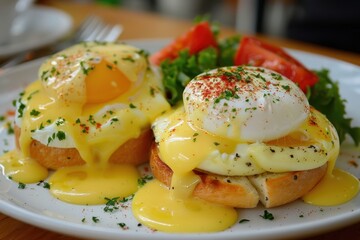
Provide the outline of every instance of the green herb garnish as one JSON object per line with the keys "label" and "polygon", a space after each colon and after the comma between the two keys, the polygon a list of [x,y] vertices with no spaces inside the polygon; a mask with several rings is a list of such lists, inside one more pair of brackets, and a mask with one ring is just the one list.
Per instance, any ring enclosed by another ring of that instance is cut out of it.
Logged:
{"label": "green herb garnish", "polygon": [[274,218],[273,214],[269,212],[266,210],[264,210],[264,215],[260,215],[260,217],[264,218],[262,219],[270,220],[274,220]]}
{"label": "green herb garnish", "polygon": [[330,79],[329,70],[323,69],[319,71],[315,71],[319,78],[319,81],[312,87],[307,89],[307,95],[310,104],[326,116],[336,129],[338,133],[340,142],[344,141],[347,134],[353,139],[354,143],[358,146],[360,142],[360,127],[352,127],[351,124],[352,119],[346,117],[345,100],[341,98],[338,83]]}
{"label": "green herb garnish", "polygon": [[21,182],[19,182],[18,185],[18,189],[25,189],[26,188],[26,184],[25,184]]}
{"label": "green herb garnish", "polygon": [[94,216],[93,215],[92,220],[94,223],[98,223],[100,221],[98,217]]}
{"label": "green herb garnish", "polygon": [[138,186],[140,187],[144,186],[147,182],[153,179],[153,176],[149,175],[146,175],[138,179]]}
{"label": "green herb garnish", "polygon": [[35,110],[37,109],[32,109],[32,112],[31,110],[30,115],[35,117],[39,115],[40,113],[40,111]]}
{"label": "green herb garnish", "polygon": [[107,212],[112,212],[118,209],[119,207],[117,205],[119,202],[119,197],[109,198],[104,197],[107,202],[106,201],[106,206],[104,207],[104,211]]}

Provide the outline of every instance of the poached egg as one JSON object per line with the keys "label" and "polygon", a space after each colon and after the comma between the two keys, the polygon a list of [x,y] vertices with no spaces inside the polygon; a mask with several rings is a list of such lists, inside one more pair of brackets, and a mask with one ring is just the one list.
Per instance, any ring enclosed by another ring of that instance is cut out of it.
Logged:
{"label": "poached egg", "polygon": [[[128,164],[109,164],[109,159],[116,149],[129,140],[138,138],[145,129],[149,129],[152,121],[159,115],[171,107],[164,98],[160,75],[149,65],[146,53],[142,50],[128,45],[116,43],[84,42],[71,47],[52,56],[43,63],[39,70],[38,79],[29,85],[16,102],[16,108],[15,125],[20,128],[19,147],[22,151],[14,150],[3,156],[1,161],[5,167],[5,172],[17,181],[27,183],[45,180],[48,174],[47,169],[36,163],[30,156],[30,144],[34,139],[44,145],[46,150],[61,149],[76,149],[85,163],[80,166],[64,167],[53,172],[49,180],[51,193],[56,197],[64,201],[79,204],[97,204],[106,202],[105,198],[126,197],[134,193],[138,187],[137,181],[140,176],[135,166]],[[25,170],[23,171],[11,170],[12,166],[23,167],[30,164],[40,170],[36,171]],[[68,156],[59,156],[65,162]],[[31,181],[27,178],[31,175]]]}

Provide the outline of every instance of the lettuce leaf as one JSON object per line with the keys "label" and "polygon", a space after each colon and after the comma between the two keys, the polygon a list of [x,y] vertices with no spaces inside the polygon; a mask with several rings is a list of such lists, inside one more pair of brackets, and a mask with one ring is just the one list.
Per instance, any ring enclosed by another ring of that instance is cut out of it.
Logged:
{"label": "lettuce leaf", "polygon": [[351,124],[352,119],[346,117],[345,100],[341,98],[339,91],[338,83],[334,81],[330,78],[328,69],[323,69],[314,72],[319,76],[319,81],[312,87],[308,89],[307,94],[308,99],[310,104],[326,116],[336,129],[339,135],[340,143],[344,141],[347,134],[349,134],[353,141],[358,147],[360,140],[360,127],[352,127]]}
{"label": "lettuce leaf", "polygon": [[173,60],[166,60],[160,64],[163,76],[163,81],[168,101],[171,105],[175,105],[182,100],[182,92],[189,81],[196,76],[202,73],[218,67],[234,65],[234,56],[237,49],[240,38],[240,36],[233,36],[220,41],[219,42],[219,50],[212,47],[205,49],[196,54],[192,55],[189,54],[188,50],[179,51],[179,56]]}

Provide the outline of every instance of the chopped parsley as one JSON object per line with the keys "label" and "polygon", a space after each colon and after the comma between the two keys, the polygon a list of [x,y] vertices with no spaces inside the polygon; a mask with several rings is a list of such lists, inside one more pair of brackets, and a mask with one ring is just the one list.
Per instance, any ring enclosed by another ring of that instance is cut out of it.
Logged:
{"label": "chopped parsley", "polygon": [[235,92],[227,89],[223,91],[218,98],[215,99],[214,103],[216,104],[220,102],[220,100],[224,99],[229,100],[232,98],[238,99],[239,97]]}
{"label": "chopped parsley", "polygon": [[110,125],[114,123],[119,121],[119,119],[115,117],[113,118],[111,118],[110,121],[111,121]]}
{"label": "chopped parsley", "polygon": [[290,86],[286,85],[281,85],[282,88],[287,91],[290,91]]}
{"label": "chopped parsley", "polygon": [[134,194],[131,195],[127,197],[124,197],[123,199],[118,202],[122,203],[125,203],[133,199],[134,195]]}
{"label": "chopped parsley", "polygon": [[57,126],[63,125],[65,123],[65,119],[60,117],[60,118],[57,119],[55,123]]}
{"label": "chopped parsley", "polygon": [[11,122],[7,122],[6,124],[7,130],[7,134],[9,135],[14,134],[14,129]]}
{"label": "chopped parsley", "polygon": [[137,108],[132,102],[131,104],[130,102],[129,107],[133,109],[136,108]]}
{"label": "chopped parsley", "polygon": [[88,66],[85,62],[81,61],[80,64],[81,69],[84,75],[88,75],[90,71],[94,69],[93,67]]}
{"label": "chopped parsley", "polygon": [[250,110],[254,110],[254,112],[257,108],[258,107],[253,107],[251,108],[245,108],[245,112],[249,111]]}
{"label": "chopped parsley", "polygon": [[107,114],[113,115],[114,112],[112,110],[108,110],[102,117],[102,118],[106,118],[107,116]]}
{"label": "chopped parsley", "polygon": [[35,110],[37,109],[32,109],[32,112],[31,110],[30,115],[35,117],[39,115],[40,113],[40,111]]}
{"label": "chopped parsley", "polygon": [[48,141],[47,145],[48,145],[57,138],[60,141],[64,140],[65,138],[66,140],[66,136],[65,132],[61,131],[56,132],[58,133],[53,133],[49,138],[48,136]]}
{"label": "chopped parsley", "polygon": [[269,212],[266,210],[264,210],[264,214],[262,215],[258,215],[264,219],[269,220],[274,220],[274,218],[273,214]]}
{"label": "chopped parsley", "polygon": [[19,182],[18,185],[18,189],[25,189],[26,188],[26,184],[25,184],[21,182]]}
{"label": "chopped parsley", "polygon": [[95,125],[96,124],[96,120],[95,122],[93,115],[89,115],[89,116],[88,120],[90,124]]}
{"label": "chopped parsley", "polygon": [[41,186],[42,184],[43,188],[48,189],[50,189],[50,184],[49,183],[44,181],[39,181],[41,182],[37,183],[37,186]]}
{"label": "chopped parsley", "polygon": [[144,186],[147,182],[153,179],[153,176],[149,175],[146,175],[138,179],[138,186],[140,187]]}
{"label": "chopped parsley", "polygon": [[104,211],[107,212],[112,212],[118,209],[119,207],[117,205],[119,202],[119,197],[109,198],[105,197],[106,202],[106,206],[104,207]]}
{"label": "chopped parsley", "polygon": [[247,219],[242,219],[238,222],[241,224],[242,223],[249,222],[251,220]]}
{"label": "chopped parsley", "polygon": [[33,97],[32,96],[39,92],[39,90],[37,90],[35,91],[30,94],[29,95],[27,98],[27,100],[29,100]]}
{"label": "chopped parsley", "polygon": [[196,142],[197,138],[196,137],[200,134],[196,132],[193,134],[193,142]]}
{"label": "chopped parsley", "polygon": [[275,73],[271,73],[271,76],[275,79],[281,81],[279,80],[283,80],[282,75]]}
{"label": "chopped parsley", "polygon": [[42,79],[40,80],[47,81],[49,77],[49,71],[47,70],[42,72],[40,78]]}
{"label": "chopped parsley", "polygon": [[94,216],[93,215],[92,220],[94,223],[98,223],[100,221],[98,217]]}
{"label": "chopped parsley", "polygon": [[18,113],[18,117],[20,118],[23,117],[24,110],[26,107],[27,106],[20,101],[22,100],[17,101],[19,102],[19,105],[17,109]]}
{"label": "chopped parsley", "polygon": [[140,49],[137,53],[142,56],[146,59],[148,59],[149,55],[149,52],[143,49]]}
{"label": "chopped parsley", "polygon": [[124,230],[130,229],[129,228],[125,223],[121,222],[121,223],[116,224],[119,226]]}
{"label": "chopped parsley", "polygon": [[56,135],[59,140],[60,141],[64,140],[66,137],[65,132],[61,131],[58,131]]}

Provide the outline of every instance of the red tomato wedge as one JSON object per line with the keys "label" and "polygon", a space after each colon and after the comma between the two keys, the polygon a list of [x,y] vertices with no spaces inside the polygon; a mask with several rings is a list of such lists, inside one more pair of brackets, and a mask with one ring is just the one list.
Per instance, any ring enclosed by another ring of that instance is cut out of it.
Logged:
{"label": "red tomato wedge", "polygon": [[267,68],[277,72],[285,76],[299,85],[299,86],[305,93],[308,86],[313,86],[318,80],[317,75],[312,72],[282,49],[278,47],[264,42],[256,38],[247,36],[242,38],[239,47],[235,56],[235,64],[238,65],[247,64]]}
{"label": "red tomato wedge", "polygon": [[168,59],[175,59],[178,55],[179,51],[186,49],[189,49],[189,54],[194,54],[198,52],[211,46],[217,47],[217,42],[215,37],[211,30],[210,26],[208,22],[200,22],[194,26],[188,31],[184,34],[176,39],[171,43],[159,51],[150,56],[150,60],[153,64],[160,65],[163,60]]}

